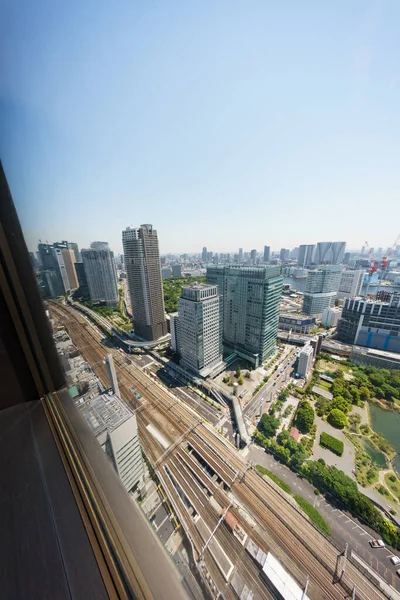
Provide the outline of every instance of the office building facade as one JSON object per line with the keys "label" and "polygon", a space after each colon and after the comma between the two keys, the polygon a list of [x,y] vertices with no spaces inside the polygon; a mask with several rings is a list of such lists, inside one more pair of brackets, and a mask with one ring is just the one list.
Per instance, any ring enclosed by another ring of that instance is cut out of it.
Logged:
{"label": "office building facade", "polygon": [[172,265],[172,277],[182,277],[182,268],[181,264],[177,263]]}
{"label": "office building facade", "polygon": [[288,249],[282,248],[280,251],[280,259],[281,261],[285,261],[289,259],[290,250]]}
{"label": "office building facade", "polygon": [[345,270],[342,272],[338,290],[337,294],[337,298],[341,299],[348,298],[356,297],[360,295],[363,284],[365,271],[360,269],[361,270]]}
{"label": "office building facade", "polygon": [[179,353],[179,316],[178,312],[174,312],[169,314],[170,320],[171,347],[173,352]]}
{"label": "office building facade", "polygon": [[294,333],[305,334],[309,334],[311,330],[315,327],[316,323],[316,318],[299,314],[284,313],[280,313],[279,318],[279,329],[285,331],[291,331]]}
{"label": "office building facade", "polygon": [[88,285],[86,276],[83,263],[79,262],[80,263],[75,263],[75,269],[77,277],[78,283],[78,295],[84,299],[89,299],[90,297]]}
{"label": "office building facade", "polygon": [[61,295],[70,291],[70,286],[61,248],[56,245],[44,243],[39,243],[38,248],[38,253],[41,269],[42,280],[46,297],[56,297]]}
{"label": "office building facade", "polygon": [[345,254],[346,242],[318,242],[317,244],[315,256],[315,264],[320,265],[326,264],[330,264],[337,265],[343,263],[344,255]]}
{"label": "office building facade", "polygon": [[270,246],[264,246],[264,252],[263,259],[264,263],[268,263],[270,259]]}
{"label": "office building facade", "polygon": [[311,245],[299,245],[299,251],[297,261],[299,266],[303,268],[311,266],[314,262],[315,248],[315,243]]}
{"label": "office building facade", "polygon": [[313,359],[313,349],[310,343],[307,343],[300,351],[298,357],[298,362],[297,371],[301,377],[306,378],[312,367]]}
{"label": "office building facade", "polygon": [[337,339],[345,343],[391,352],[395,352],[400,353],[400,294],[393,294],[388,302],[384,302],[365,300],[360,298],[350,299],[345,299],[342,311],[342,315],[337,327]]}
{"label": "office building facade", "polygon": [[309,271],[303,299],[303,313],[307,315],[322,315],[325,308],[333,306],[339,286],[342,269],[340,265],[330,265],[328,266],[320,266],[316,269]]}
{"label": "office building facade", "polygon": [[173,318],[171,329],[171,335],[174,328],[174,344],[178,349],[181,366],[196,374],[204,377],[211,373],[215,368],[221,366],[223,350],[222,343],[222,313],[218,291],[218,287],[214,285],[195,283],[189,286],[184,286],[178,302],[178,329]]}
{"label": "office building facade", "polygon": [[97,249],[92,248],[81,250],[81,254],[91,302],[104,302],[109,306],[116,306],[119,300],[117,283],[116,270],[113,254],[109,249]]}
{"label": "office building facade", "polygon": [[120,399],[117,395],[110,392],[88,400],[77,405],[85,420],[93,432],[102,448],[112,463],[127,491],[132,490],[143,483],[143,463],[138,434],[136,417]]}
{"label": "office building facade", "polygon": [[341,315],[341,309],[333,306],[334,307],[329,307],[325,308],[322,314],[321,322],[323,326],[328,327],[334,327],[336,326]]}
{"label": "office building facade", "polygon": [[134,330],[136,335],[149,341],[159,339],[167,334],[167,326],[165,315],[158,239],[157,232],[149,223],[136,228],[126,228],[122,233],[122,238],[129,291],[132,305]]}
{"label": "office building facade", "polygon": [[257,367],[264,362],[275,352],[279,318],[279,309],[282,292],[283,281],[280,266],[260,266],[252,267],[232,265],[228,266],[213,266],[207,268],[207,282],[214,285],[218,285],[219,294],[222,298],[223,326],[223,342],[226,352],[234,352],[239,356],[247,360]]}

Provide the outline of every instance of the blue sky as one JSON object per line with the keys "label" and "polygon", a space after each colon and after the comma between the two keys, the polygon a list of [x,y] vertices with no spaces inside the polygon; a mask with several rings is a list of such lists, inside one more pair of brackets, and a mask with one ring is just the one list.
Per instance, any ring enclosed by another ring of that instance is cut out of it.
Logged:
{"label": "blue sky", "polygon": [[162,252],[196,252],[204,245],[215,251],[235,251],[237,247],[262,249],[265,243],[276,249],[324,240],[346,240],[351,248],[360,247],[366,239],[375,247],[391,245],[400,231],[400,2],[396,0],[273,1],[263,0],[104,1],[7,0],[0,33],[2,64],[0,151],[30,250],[41,240],[69,239],[84,247],[96,239],[107,240],[116,251],[121,251],[121,230],[126,226],[152,222],[158,229]]}

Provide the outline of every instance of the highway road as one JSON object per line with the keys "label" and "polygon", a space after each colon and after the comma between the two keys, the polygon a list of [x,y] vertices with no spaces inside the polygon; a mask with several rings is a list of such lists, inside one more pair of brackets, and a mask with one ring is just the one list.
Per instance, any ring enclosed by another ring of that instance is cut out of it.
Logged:
{"label": "highway road", "polygon": [[[363,600],[383,600],[384,596],[360,571],[352,559],[347,561],[346,572],[338,579],[344,562],[337,548],[317,531],[298,508],[287,502],[284,494],[259,476],[241,455],[193,410],[173,394],[131,363],[128,358],[113,351],[122,398],[129,404],[132,398],[131,388],[137,389],[143,397],[136,411],[141,442],[193,547],[193,551],[214,595],[220,590],[228,600],[236,597],[230,584],[233,573],[238,574],[253,593],[255,599],[272,597],[260,578],[260,570],[224,521],[216,530],[212,540],[207,547],[207,539],[219,522],[220,513],[215,507],[215,501],[222,507],[229,507],[243,534],[254,541],[265,552],[272,552],[300,586],[304,586],[308,574],[310,578],[308,593],[309,598],[333,600],[347,598],[356,585],[356,598]],[[64,323],[76,345],[89,363],[95,366],[97,375],[106,383],[107,375],[102,359],[105,349],[92,329],[78,313],[71,308],[50,303],[51,309]],[[156,439],[149,427],[161,432]]]}

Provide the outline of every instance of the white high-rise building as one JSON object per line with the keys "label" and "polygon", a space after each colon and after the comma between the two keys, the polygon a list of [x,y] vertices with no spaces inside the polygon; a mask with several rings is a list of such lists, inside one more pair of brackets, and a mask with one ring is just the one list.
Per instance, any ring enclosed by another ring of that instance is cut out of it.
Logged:
{"label": "white high-rise building", "polygon": [[118,304],[118,293],[116,269],[113,254],[109,249],[91,249],[81,249],[81,255],[88,286],[90,298],[92,302],[104,301],[108,306],[114,306]]}
{"label": "white high-rise building", "polygon": [[300,350],[298,357],[298,364],[297,371],[301,377],[306,377],[312,367],[313,359],[313,349],[309,342]]}
{"label": "white high-rise building", "polygon": [[314,262],[318,265],[325,264],[331,264],[335,265],[343,263],[344,254],[345,252],[346,242],[318,242],[316,247],[315,258]]}
{"label": "white high-rise building", "polygon": [[179,312],[175,312],[169,314],[170,320],[171,345],[173,352],[179,353]]}
{"label": "white high-rise building", "polygon": [[316,245],[314,244],[310,245],[300,245],[297,260],[299,266],[303,268],[308,267],[314,262],[314,257]]}
{"label": "white high-rise building", "polygon": [[196,283],[182,288],[182,293],[178,303],[178,332],[174,321],[174,336],[177,340],[179,353],[181,357],[180,361],[181,365],[202,376],[207,376],[213,369],[222,364],[222,313],[218,289],[216,285]]}
{"label": "white high-rise building", "polygon": [[356,297],[361,294],[361,290],[363,283],[364,278],[365,270],[344,270],[342,273],[338,291],[336,297],[340,299]]}
{"label": "white high-rise building", "polygon": [[130,296],[132,305],[134,330],[136,335],[147,340],[157,340],[167,334],[167,325],[165,317],[159,248],[157,232],[151,224],[145,224],[135,228],[128,227],[122,233],[122,238],[126,271]]}
{"label": "white high-rise building", "polygon": [[342,312],[340,308],[336,307],[328,307],[323,310],[321,321],[322,325],[326,327],[335,327],[340,319]]}
{"label": "white high-rise building", "polygon": [[309,271],[306,285],[304,293],[303,306],[303,312],[308,315],[318,315],[323,313],[324,309],[334,305],[335,300],[339,286],[342,269],[341,265],[323,265],[315,269]]}

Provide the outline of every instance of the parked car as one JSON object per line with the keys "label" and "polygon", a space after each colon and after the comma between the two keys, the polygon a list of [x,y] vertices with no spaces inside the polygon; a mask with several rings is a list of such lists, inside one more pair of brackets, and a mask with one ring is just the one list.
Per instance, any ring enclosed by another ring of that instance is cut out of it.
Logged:
{"label": "parked car", "polygon": [[395,555],[391,557],[390,558],[390,562],[391,560],[392,564],[396,565],[400,564],[400,557],[399,557]]}
{"label": "parked car", "polygon": [[369,543],[372,548],[385,548],[385,543],[380,539],[372,539],[374,540],[370,540]]}

